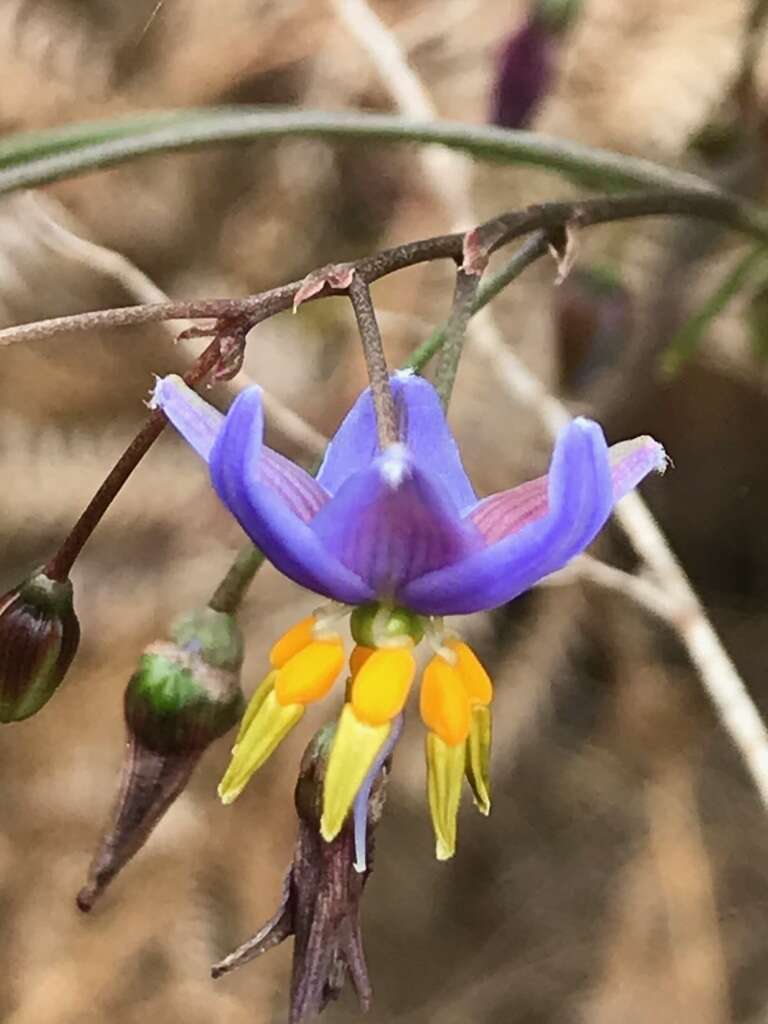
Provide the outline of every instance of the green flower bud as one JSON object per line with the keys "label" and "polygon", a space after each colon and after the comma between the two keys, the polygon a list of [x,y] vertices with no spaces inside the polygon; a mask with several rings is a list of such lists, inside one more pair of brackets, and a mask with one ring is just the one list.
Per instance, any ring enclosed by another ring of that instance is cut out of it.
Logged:
{"label": "green flower bud", "polygon": [[231,729],[242,715],[245,704],[238,678],[243,656],[242,637],[233,616],[207,608],[187,614],[174,625],[172,632],[175,641],[158,641],[147,647],[126,689],[124,705],[126,723],[130,732],[152,750],[168,753],[180,753],[204,748]]}
{"label": "green flower bud", "polygon": [[90,865],[87,882],[76,898],[79,909],[87,913],[108,884],[145,843],[156,826],[186,786],[205,749],[235,725],[243,713],[244,702],[239,679],[243,655],[242,636],[233,616],[207,608],[184,615],[171,629],[172,640],[155,642],[147,647],[125,691],[124,707],[128,741],[113,818]]}
{"label": "green flower bud", "polygon": [[55,581],[40,571],[0,598],[0,722],[6,723],[23,720],[36,713],[50,698],[59,686],[75,655],[80,637],[79,625],[73,606],[73,589],[70,581]]}
{"label": "green flower bud", "polygon": [[356,607],[351,616],[350,623],[352,635],[357,644],[366,647],[386,646],[386,641],[405,636],[410,637],[415,645],[420,642],[424,634],[424,621],[422,617],[401,606],[388,606],[375,602]]}

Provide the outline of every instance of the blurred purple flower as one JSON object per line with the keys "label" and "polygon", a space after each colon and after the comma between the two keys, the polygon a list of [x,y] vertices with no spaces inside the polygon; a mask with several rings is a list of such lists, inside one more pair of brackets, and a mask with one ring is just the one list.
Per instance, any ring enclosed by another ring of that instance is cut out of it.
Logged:
{"label": "blurred purple flower", "polygon": [[574,419],[558,436],[548,475],[479,501],[466,475],[455,440],[447,424],[436,392],[427,381],[408,372],[392,376],[392,388],[400,419],[401,442],[380,451],[370,391],[363,392],[333,438],[316,478],[263,443],[263,410],[260,388],[251,387],[238,396],[225,418],[174,376],[158,381],[153,401],[208,464],[214,489],[253,541],[282,573],[308,589],[344,603],[356,605],[376,600],[393,601],[421,615],[463,614],[496,607],[518,596],[581,552],[604,525],[616,501],[635,487],[650,471],[665,468],[664,449],[649,436],[607,447],[600,425],[583,418]]}
{"label": "blurred purple flower", "polygon": [[498,58],[491,97],[490,122],[506,128],[519,129],[528,127],[539,105],[551,86],[555,69],[556,42],[551,31],[537,11],[532,10],[521,27],[515,30],[503,45]]}

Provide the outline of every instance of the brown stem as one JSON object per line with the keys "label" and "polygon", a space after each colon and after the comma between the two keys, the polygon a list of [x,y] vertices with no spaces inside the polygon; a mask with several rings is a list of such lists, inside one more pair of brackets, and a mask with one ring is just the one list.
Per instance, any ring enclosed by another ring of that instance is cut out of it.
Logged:
{"label": "brown stem", "polygon": [[[82,513],[58,550],[45,567],[44,571],[49,578],[60,581],[66,580],[76,558],[125,482],[166,426],[168,420],[160,410],[153,412],[112,469]],[[192,387],[201,382],[217,364],[219,359],[219,339],[214,339],[184,376],[185,382]]]}
{"label": "brown stem", "polygon": [[368,286],[356,273],[347,290],[354,310],[362,342],[373,401],[380,447],[383,449],[399,441],[398,423],[381,336]]}
{"label": "brown stem", "polygon": [[[478,232],[489,240],[489,253],[517,238],[539,229],[549,230],[568,223],[578,227],[648,216],[690,216],[719,222],[768,244],[768,218],[761,210],[726,193],[696,191],[639,193],[537,205],[503,215],[478,227]],[[247,315],[251,326],[292,307],[295,295],[305,282],[306,278],[246,298],[162,303],[132,306],[56,318],[0,330],[0,345],[47,338],[64,331],[83,330],[144,324],[173,319],[229,319]],[[424,262],[440,259],[462,260],[464,233],[454,233],[404,244],[349,264],[366,285],[398,270]],[[344,294],[348,289],[325,286],[304,301],[310,301],[333,294]]]}
{"label": "brown stem", "polygon": [[443,407],[447,411],[450,400],[461,357],[467,325],[473,313],[480,282],[480,274],[470,273],[459,267],[456,278],[452,308],[445,332],[441,355],[435,378],[435,388],[441,399]]}

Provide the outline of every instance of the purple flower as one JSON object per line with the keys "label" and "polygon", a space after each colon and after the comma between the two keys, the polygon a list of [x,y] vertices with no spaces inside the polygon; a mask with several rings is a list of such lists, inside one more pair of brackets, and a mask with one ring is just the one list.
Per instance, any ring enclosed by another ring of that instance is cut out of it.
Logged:
{"label": "purple flower", "polygon": [[[427,728],[428,794],[439,860],[454,855],[461,783],[466,774],[481,814],[490,811],[491,680],[472,650],[442,623],[442,616],[489,609],[515,598],[584,550],[604,524],[615,503],[652,471],[665,468],[666,454],[655,440],[645,436],[608,447],[598,424],[579,417],[562,430],[556,442],[548,475],[480,500],[467,477],[436,392],[427,381],[407,372],[391,377],[401,440],[380,450],[371,395],[364,391],[331,441],[316,479],[263,443],[263,411],[259,387],[242,392],[224,418],[174,376],[158,381],[153,400],[209,465],[212,483],[223,502],[270,561],[284,574],[309,589],[355,609],[349,622],[356,646],[350,657],[348,695],[335,732],[325,778],[320,832],[326,842],[334,842],[353,811],[357,869],[365,870],[367,799],[370,786],[399,736],[403,712],[418,669],[412,648],[425,639],[434,653],[421,678],[420,711]],[[339,620],[352,610],[334,605],[302,620],[280,638],[269,653],[270,669],[252,698],[219,790],[223,802],[230,803],[303,715],[306,705],[325,697],[344,668],[345,655]]]}
{"label": "purple flower", "polygon": [[347,605],[386,600],[425,616],[462,614],[492,608],[513,599],[584,551],[605,523],[616,501],[635,487],[651,470],[663,470],[666,459],[662,447],[649,436],[607,447],[601,427],[578,417],[559,433],[547,476],[479,500],[465,472],[455,440],[445,420],[437,394],[426,379],[399,372],[391,380],[400,420],[401,442],[382,452],[378,447],[372,399],[368,391],[362,393],[334,436],[316,478],[263,443],[263,411],[260,388],[251,387],[239,396],[224,417],[173,376],[158,381],[153,401],[209,465],[213,488],[252,540],[281,572],[308,589]]}

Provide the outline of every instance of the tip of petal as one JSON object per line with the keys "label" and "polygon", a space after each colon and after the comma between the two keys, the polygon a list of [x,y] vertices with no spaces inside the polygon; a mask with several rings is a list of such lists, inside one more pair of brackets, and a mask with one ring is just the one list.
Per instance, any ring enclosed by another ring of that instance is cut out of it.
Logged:
{"label": "tip of petal", "polygon": [[674,464],[662,445],[650,436],[644,436],[642,439],[643,443],[655,451],[655,460],[654,469],[661,474],[665,473],[668,468]]}
{"label": "tip of petal", "polygon": [[154,410],[163,407],[170,395],[174,390],[183,389],[186,387],[181,377],[175,374],[171,374],[164,377],[155,377],[155,384],[150,398],[147,404],[150,409]]}
{"label": "tip of petal", "polygon": [[664,473],[671,462],[662,445],[653,438],[646,435],[627,440],[611,446],[609,450],[609,458],[612,474],[615,500],[618,500],[639,484],[651,472]]}

